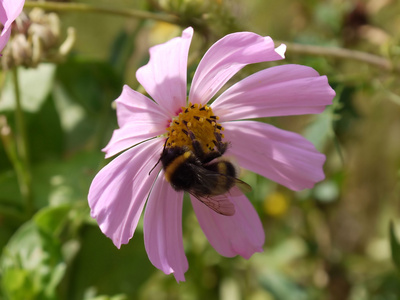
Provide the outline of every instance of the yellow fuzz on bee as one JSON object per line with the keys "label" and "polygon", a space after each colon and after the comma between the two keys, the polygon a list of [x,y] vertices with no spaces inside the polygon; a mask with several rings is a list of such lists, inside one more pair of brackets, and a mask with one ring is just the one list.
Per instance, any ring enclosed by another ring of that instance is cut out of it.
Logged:
{"label": "yellow fuzz on bee", "polygon": [[189,103],[188,107],[182,107],[182,110],[179,115],[173,118],[167,130],[168,141],[166,147],[180,147],[185,146],[192,150],[194,150],[192,146],[192,141],[188,133],[189,131],[193,132],[194,136],[201,144],[205,153],[212,151],[217,143],[216,136],[219,136],[222,140],[223,136],[220,132],[224,129],[218,122],[217,124],[218,117],[213,114],[211,107],[205,105],[193,104]]}

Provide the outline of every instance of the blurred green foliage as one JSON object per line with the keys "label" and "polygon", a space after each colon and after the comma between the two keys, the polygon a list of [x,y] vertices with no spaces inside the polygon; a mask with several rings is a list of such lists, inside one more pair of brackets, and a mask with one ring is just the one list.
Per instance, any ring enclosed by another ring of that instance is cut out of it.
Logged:
{"label": "blurred green foliage", "polygon": [[[201,231],[188,201],[184,205],[183,228],[184,244],[190,267],[184,283],[177,284],[172,276],[166,276],[150,264],[144,248],[141,223],[130,243],[119,250],[100,231],[95,221],[90,216],[86,198],[91,181],[99,169],[107,163],[100,151],[106,144],[117,125],[112,102],[120,95],[124,83],[141,91],[134,75],[138,67],[148,62],[148,47],[180,34],[181,28],[151,20],[128,19],[121,16],[91,13],[63,12],[59,14],[64,29],[72,25],[77,31],[77,41],[72,53],[62,62],[46,62],[33,69],[20,68],[18,72],[23,113],[27,130],[30,165],[27,169],[32,175],[34,215],[26,214],[25,200],[21,195],[19,178],[6,148],[18,134],[15,113],[15,95],[11,72],[1,70],[0,114],[12,133],[0,145],[0,273],[1,299],[81,299],[90,300],[155,299],[222,299],[281,300],[324,299],[383,300],[400,299],[400,244],[395,232],[399,232],[400,176],[400,87],[398,74],[380,70],[367,64],[339,58],[304,55],[288,51],[286,60],[278,63],[292,63],[308,65],[327,75],[337,94],[333,105],[320,115],[273,118],[265,120],[281,128],[301,133],[314,143],[327,157],[325,166],[326,180],[316,185],[314,189],[295,193],[253,173],[244,173],[243,179],[254,187],[249,197],[259,213],[265,228],[266,236],[265,252],[256,254],[247,261],[240,257],[226,258],[219,256],[209,244]],[[112,1],[80,0],[79,2],[173,14],[181,18],[182,24],[195,26],[196,35],[191,47],[190,76],[205,50],[218,38],[227,33],[239,30],[249,30],[281,40],[316,45],[345,47],[373,53],[399,62],[399,47],[400,3],[395,1],[293,0],[274,1],[252,0],[168,0]],[[236,80],[276,63],[249,66],[236,76]]]}

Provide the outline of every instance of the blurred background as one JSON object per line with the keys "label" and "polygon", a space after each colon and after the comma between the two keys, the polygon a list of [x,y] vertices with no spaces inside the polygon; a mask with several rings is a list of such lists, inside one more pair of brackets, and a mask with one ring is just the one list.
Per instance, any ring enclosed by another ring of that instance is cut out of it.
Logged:
{"label": "blurred background", "polygon": [[[400,246],[397,236],[400,232],[400,54],[400,2],[395,0],[308,0],[304,1],[226,0],[81,0],[75,1],[40,2],[27,1],[19,22],[35,29],[13,34],[0,60],[0,245],[1,249],[0,268],[1,299],[113,299],[209,299],[294,300],[311,299],[390,300],[400,299]],[[189,25],[194,27],[195,34],[190,53],[189,82],[201,57],[210,45],[227,33],[248,30],[288,44],[285,61],[247,66],[230,83],[271,65],[293,63],[307,65],[326,75],[337,94],[332,105],[319,115],[272,118],[263,120],[280,128],[301,133],[328,157],[325,166],[326,179],[310,190],[295,192],[245,170],[242,178],[254,188],[248,196],[260,215],[266,234],[265,252],[256,254],[250,259],[221,257],[208,243],[198,224],[189,201],[185,201],[183,216],[184,245],[189,264],[185,282],[177,284],[173,276],[162,273],[149,262],[144,247],[141,223],[129,244],[118,249],[100,231],[95,221],[90,218],[86,195],[93,177],[107,163],[101,150],[107,143],[117,125],[113,102],[120,94],[124,84],[143,92],[135,77],[136,69],[148,62],[148,48],[178,35]],[[89,9],[78,9],[75,3],[90,4]],[[136,11],[150,13],[139,18],[134,16]]]}

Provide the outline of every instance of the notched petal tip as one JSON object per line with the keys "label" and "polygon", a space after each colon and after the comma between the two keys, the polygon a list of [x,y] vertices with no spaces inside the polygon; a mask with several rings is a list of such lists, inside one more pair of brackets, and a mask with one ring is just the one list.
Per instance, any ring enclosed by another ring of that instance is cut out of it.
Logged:
{"label": "notched petal tip", "polygon": [[184,282],[186,281],[185,278],[184,274],[178,274],[174,272],[173,273],[173,274],[177,283]]}
{"label": "notched petal tip", "polygon": [[287,47],[285,44],[282,44],[276,48],[275,51],[276,53],[282,57],[283,60],[285,58],[285,54]]}
{"label": "notched petal tip", "polygon": [[330,86],[328,78],[326,75],[321,76],[326,79],[327,87],[327,93],[331,98],[331,105],[333,99],[336,95],[336,91]]}
{"label": "notched petal tip", "polygon": [[170,116],[174,116],[176,111],[186,103],[187,85],[186,74],[187,76],[187,59],[193,33],[193,29],[190,27],[183,31],[181,37],[176,37],[162,44],[154,46],[149,49],[150,57],[148,63],[137,70],[136,77],[139,82],[147,92]]}
{"label": "notched petal tip", "polygon": [[183,30],[182,34],[182,38],[191,39],[194,33],[194,31],[192,27],[188,27],[184,30]]}

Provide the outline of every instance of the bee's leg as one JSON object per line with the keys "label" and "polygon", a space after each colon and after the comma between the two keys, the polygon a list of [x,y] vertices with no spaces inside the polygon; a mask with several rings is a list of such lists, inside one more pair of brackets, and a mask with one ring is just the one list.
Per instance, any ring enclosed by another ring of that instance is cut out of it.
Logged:
{"label": "bee's leg", "polygon": [[164,144],[163,150],[161,155],[160,156],[159,160],[157,162],[149,172],[148,175],[152,174],[151,173],[156,167],[160,162],[165,152],[166,146],[169,138],[167,138]]}
{"label": "bee's leg", "polygon": [[205,154],[200,143],[196,138],[193,132],[189,130],[184,130],[183,128],[182,132],[189,136],[192,142],[193,150],[194,148],[194,153],[196,156],[197,157],[201,159],[203,158]]}
{"label": "bee's leg", "polygon": [[221,134],[215,132],[216,143],[215,143],[218,150],[221,156],[224,154],[228,147],[228,143],[226,142],[222,142]]}
{"label": "bee's leg", "polygon": [[203,163],[207,163],[211,161],[216,158],[221,156],[221,152],[213,150],[209,152],[205,153],[201,144],[196,138],[193,132],[189,130],[184,130],[182,131],[186,134],[191,138],[192,144],[194,151],[195,156],[199,158],[199,160]]}
{"label": "bee's leg", "polygon": [[205,155],[202,161],[204,164],[209,162],[216,158],[221,157],[221,153],[218,151],[212,150],[214,151],[211,151],[205,154]]}

